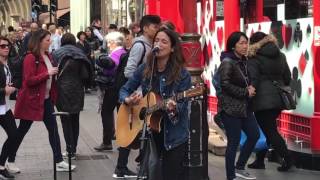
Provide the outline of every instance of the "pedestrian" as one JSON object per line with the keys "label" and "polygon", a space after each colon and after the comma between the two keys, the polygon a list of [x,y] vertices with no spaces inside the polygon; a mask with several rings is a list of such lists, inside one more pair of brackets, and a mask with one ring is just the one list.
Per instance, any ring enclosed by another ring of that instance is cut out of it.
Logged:
{"label": "pedestrian", "polygon": [[[153,76],[153,80],[151,83],[151,90],[159,95],[163,100],[171,97],[175,94],[182,92],[191,88],[191,77],[189,73],[184,67],[185,60],[183,58],[180,41],[176,33],[168,29],[162,29],[155,34],[155,36],[152,47],[157,46],[159,47],[159,52],[155,55],[156,59],[154,67],[154,74],[152,74],[153,62],[152,54],[148,56],[147,62],[139,66],[127,83],[122,87],[119,93],[119,101],[129,106],[133,106],[138,104],[142,98],[142,95],[146,95],[151,78]],[[179,180],[183,179],[183,174],[184,170],[183,165],[187,150],[187,144],[189,133],[188,100],[184,99],[179,101],[169,100],[165,105],[164,109],[159,112],[162,117],[160,132],[152,132],[156,144],[162,160],[162,175],[164,180]],[[118,165],[114,173],[120,176],[122,172]],[[142,89],[142,94],[135,92],[140,85]]]}
{"label": "pedestrian", "polygon": [[[89,86],[92,76],[92,71],[93,67],[90,61],[84,53],[76,45],[76,40],[75,36],[70,33],[67,33],[62,36],[61,41],[61,48],[53,52],[53,59],[59,63],[59,69],[58,73],[57,82],[58,96],[56,106],[58,111],[71,113],[67,116],[61,116],[62,126],[67,149],[67,152],[71,152],[71,156],[74,160],[76,157],[77,148],[79,133],[79,117],[80,113],[83,109],[84,103],[84,90],[85,86]],[[68,153],[64,153],[63,156],[67,157]]]}
{"label": "pedestrian", "polygon": [[85,31],[86,35],[86,41],[89,43],[91,50],[92,55],[94,51],[98,50],[99,46],[100,46],[99,41],[98,39],[93,37],[93,29],[91,27],[87,27]]}
{"label": "pedestrian", "polygon": [[[0,158],[0,178],[12,179],[15,177],[10,173],[16,173],[20,172],[19,168],[14,164],[16,154],[12,150],[12,145],[14,140],[17,127],[16,125],[14,116],[8,103],[9,98],[8,98],[10,94],[14,93],[16,88],[12,86],[12,78],[10,70],[8,66],[8,62],[9,50],[11,49],[11,45],[10,40],[2,36],[0,36],[0,124],[3,128],[7,134],[7,138],[2,146]],[[7,164],[4,163],[8,160]]]}
{"label": "pedestrian", "polygon": [[101,116],[103,128],[103,140],[101,145],[93,148],[98,151],[109,150],[113,150],[112,142],[112,138],[113,140],[115,135],[114,124],[114,116],[113,112],[118,103],[117,92],[115,92],[114,82],[115,78],[116,71],[119,64],[121,55],[127,52],[124,48],[124,36],[119,32],[110,32],[105,37],[107,44],[108,48],[110,52],[108,56],[103,56],[106,58],[99,58],[96,64],[101,68],[100,73],[96,79],[99,87],[99,95],[101,110]]}
{"label": "pedestrian", "polygon": [[125,49],[128,51],[130,50],[132,46],[133,38],[132,34],[129,30],[128,28],[124,27],[120,27],[119,30],[119,32],[123,34],[125,39],[124,44]]}
{"label": "pedestrian", "polygon": [[[248,63],[249,71],[252,76],[252,84],[256,89],[257,94],[252,100],[252,106],[259,125],[266,136],[267,142],[272,144],[272,146],[282,159],[280,168],[279,166],[277,171],[287,171],[292,167],[293,163],[292,158],[288,150],[286,143],[278,131],[277,126],[277,119],[284,107],[277,88],[273,85],[273,81],[277,81],[281,85],[289,86],[291,79],[291,73],[286,60],[286,56],[282,53],[277,45],[277,40],[274,36],[266,34],[262,32],[256,32],[250,37],[249,59]],[[265,169],[264,160],[268,150],[264,150],[256,153],[256,158],[254,162],[248,165],[249,168],[256,169]]]}
{"label": "pedestrian", "polygon": [[[142,35],[136,38],[135,37],[133,41],[133,45],[131,48],[128,60],[127,65],[124,72],[126,78],[127,78],[131,77],[137,68],[141,63],[146,62],[146,58],[145,54],[148,54],[151,50],[153,38],[154,38],[156,33],[159,29],[161,21],[160,17],[156,15],[146,15],[144,16],[143,16],[140,22],[140,27],[141,33]],[[140,41],[144,43],[134,43],[137,42]],[[143,62],[141,62],[141,59],[143,59]]]}
{"label": "pedestrian", "polygon": [[22,54],[24,54],[28,51],[28,47],[29,41],[33,33],[37,31],[39,28],[38,24],[34,22],[30,24],[30,32],[29,32],[24,36],[22,46]]}
{"label": "pedestrian", "polygon": [[[16,153],[19,147],[34,121],[43,121],[49,133],[49,140],[53,153],[57,168],[57,171],[69,171],[69,164],[63,161],[61,150],[60,140],[58,130],[56,119],[53,114],[54,110],[53,104],[56,102],[57,94],[55,78],[58,71],[56,64],[52,61],[51,56],[47,52],[50,45],[50,32],[41,29],[35,32],[31,37],[28,47],[29,54],[25,58],[23,62],[23,79],[22,86],[18,93],[14,114],[16,119],[21,119],[17,130],[16,141],[13,148],[13,152]],[[73,164],[70,169],[76,169]]]}
{"label": "pedestrian", "polygon": [[61,37],[60,35],[56,33],[56,26],[55,24],[51,24],[48,29],[51,34],[50,39],[51,37],[50,41],[51,39],[51,43],[49,47],[49,53],[51,53],[56,50],[58,50],[61,46]]}
{"label": "pedestrian", "polygon": [[[223,124],[225,128],[228,141],[225,158],[227,179],[230,180],[239,177],[246,179],[257,179],[245,171],[245,166],[249,157],[252,152],[259,137],[259,132],[258,125],[249,105],[249,101],[255,94],[255,88],[251,85],[251,80],[248,73],[246,61],[246,57],[248,46],[248,38],[243,32],[233,32],[228,38],[226,46],[226,51],[221,53],[221,64],[218,70],[220,72],[221,88],[222,95],[218,98],[218,109],[221,114]],[[247,139],[243,146],[236,164],[235,163],[236,155],[240,140],[242,129],[247,136]]]}
{"label": "pedestrian", "polygon": [[102,45],[103,41],[103,36],[101,32],[102,30],[101,20],[97,18],[93,20],[91,26],[92,30],[92,34],[93,38],[97,39],[99,42],[99,46]]}
{"label": "pedestrian", "polygon": [[81,49],[83,53],[87,56],[87,57],[91,62],[91,50],[90,46],[86,40],[87,36],[85,32],[83,31],[81,31],[77,33],[77,37],[79,41],[76,44],[77,47]]}

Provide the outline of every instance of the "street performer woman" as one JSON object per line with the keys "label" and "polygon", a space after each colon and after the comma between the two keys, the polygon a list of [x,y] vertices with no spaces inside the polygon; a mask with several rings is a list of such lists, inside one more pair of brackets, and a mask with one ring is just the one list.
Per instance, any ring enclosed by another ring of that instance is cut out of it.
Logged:
{"label": "street performer woman", "polygon": [[[155,56],[154,74],[152,74],[152,64],[153,59],[151,54],[150,54],[146,63],[139,66],[137,70],[125,85],[120,89],[119,100],[122,103],[132,106],[137,105],[142,98],[142,95],[146,95],[151,77],[153,76],[151,91],[161,96],[162,99],[167,99],[178,93],[186,90],[191,87],[191,77],[187,70],[184,67],[184,60],[182,54],[180,42],[176,33],[170,30],[162,29],[157,32],[152,45],[159,47],[159,51]],[[166,105],[166,108],[162,109],[161,112],[163,116],[161,123],[161,131],[152,133],[162,160],[162,174],[164,180],[176,180],[183,179],[183,161],[185,157],[189,132],[188,101],[185,99],[180,101],[169,100]],[[140,85],[142,88],[142,94],[135,91]]]}

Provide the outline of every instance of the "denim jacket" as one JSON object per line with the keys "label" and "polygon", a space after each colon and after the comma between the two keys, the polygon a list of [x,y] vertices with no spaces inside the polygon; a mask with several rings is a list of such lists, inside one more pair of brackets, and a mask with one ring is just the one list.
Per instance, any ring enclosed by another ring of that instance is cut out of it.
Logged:
{"label": "denim jacket", "polygon": [[[164,147],[168,150],[172,149],[184,143],[188,140],[189,134],[189,104],[187,99],[183,99],[178,101],[177,100],[176,112],[176,116],[172,117],[169,117],[168,113],[164,113],[162,120],[164,124],[164,128],[162,129],[164,136]],[[164,74],[160,76],[160,88],[159,92],[162,99],[166,99],[180,92],[187,90],[191,87],[191,77],[189,73],[186,69],[182,69],[180,75],[180,79],[178,82],[174,82],[168,85],[166,83],[166,75]],[[147,89],[150,79],[143,79],[143,72],[146,64],[141,64],[138,68],[133,75],[128,81],[120,90],[119,95],[119,99],[120,103],[124,102],[124,99],[132,93],[141,85],[143,95],[146,95],[148,89]]]}

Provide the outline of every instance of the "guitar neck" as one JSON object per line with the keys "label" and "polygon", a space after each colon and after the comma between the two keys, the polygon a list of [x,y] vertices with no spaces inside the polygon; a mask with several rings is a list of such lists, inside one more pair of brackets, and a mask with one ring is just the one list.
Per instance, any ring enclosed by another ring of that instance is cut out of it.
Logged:
{"label": "guitar neck", "polygon": [[151,114],[156,111],[163,109],[167,108],[166,107],[167,102],[170,100],[172,100],[177,101],[185,98],[186,97],[185,92],[186,91],[179,93],[174,96],[173,97],[158,101],[157,104],[154,105],[148,108],[147,113],[147,114]]}

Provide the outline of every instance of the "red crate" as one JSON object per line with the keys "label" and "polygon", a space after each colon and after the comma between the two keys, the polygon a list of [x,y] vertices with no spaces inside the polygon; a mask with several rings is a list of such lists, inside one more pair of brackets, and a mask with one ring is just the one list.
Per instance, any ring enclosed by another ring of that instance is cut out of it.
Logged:
{"label": "red crate", "polygon": [[312,130],[311,124],[311,120],[313,120],[309,117],[305,117],[300,115],[294,114],[290,114],[286,112],[282,112],[277,121],[278,128],[281,134],[287,139],[294,141],[303,141],[303,146],[306,148],[311,148],[312,141],[311,134],[311,128]]}
{"label": "red crate", "polygon": [[[279,117],[277,121],[278,128],[280,132],[283,136],[286,139],[292,142],[296,143],[299,141],[303,141],[303,147],[313,152],[319,152],[320,154],[320,137],[318,134],[320,131],[320,119],[316,117],[308,117],[296,114],[292,114],[288,112],[283,111]],[[214,96],[208,96],[208,112],[211,116],[212,115],[216,114],[217,110],[217,98]]]}

